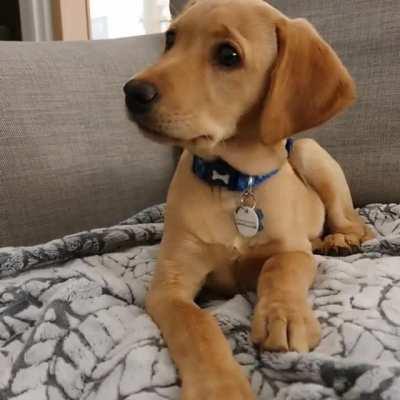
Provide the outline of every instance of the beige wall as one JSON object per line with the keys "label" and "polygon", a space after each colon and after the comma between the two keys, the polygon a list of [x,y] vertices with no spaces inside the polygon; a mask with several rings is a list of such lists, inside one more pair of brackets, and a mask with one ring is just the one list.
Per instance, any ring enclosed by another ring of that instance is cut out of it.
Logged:
{"label": "beige wall", "polygon": [[90,35],[89,30],[89,8],[86,0],[19,0],[21,20],[22,40],[27,41],[69,40],[82,40],[89,39]]}
{"label": "beige wall", "polygon": [[53,0],[53,23],[56,40],[82,40],[89,39],[90,35],[89,20],[89,8],[86,0]]}

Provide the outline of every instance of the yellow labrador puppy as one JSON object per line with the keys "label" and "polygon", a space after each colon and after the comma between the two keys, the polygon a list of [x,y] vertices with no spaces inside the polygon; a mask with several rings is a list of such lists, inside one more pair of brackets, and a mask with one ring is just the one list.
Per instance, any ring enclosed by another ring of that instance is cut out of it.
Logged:
{"label": "yellow labrador puppy", "polygon": [[[354,210],[351,195],[341,168],[315,141],[309,139],[297,140],[293,147],[287,137],[323,123],[350,105],[355,97],[355,86],[348,72],[332,49],[304,19],[290,19],[261,0],[200,0],[191,2],[173,22],[166,35],[166,51],[156,64],[137,75],[125,85],[126,102],[134,120],[153,138],[183,147],[184,151],[169,190],[164,234],[158,265],[147,300],[147,310],[160,328],[182,377],[182,400],[254,399],[248,381],[233,357],[229,346],[213,317],[192,302],[203,286],[228,294],[243,290],[257,289],[258,300],[252,324],[252,340],[263,348],[272,351],[308,351],[318,344],[320,336],[319,325],[306,298],[316,272],[313,248],[323,253],[349,253],[371,235]],[[329,235],[323,238],[324,224],[329,230]]]}

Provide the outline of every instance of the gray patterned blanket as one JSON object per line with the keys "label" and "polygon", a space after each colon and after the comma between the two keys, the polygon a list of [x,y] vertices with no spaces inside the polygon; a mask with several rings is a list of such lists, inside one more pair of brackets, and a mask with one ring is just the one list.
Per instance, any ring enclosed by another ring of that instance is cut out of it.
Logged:
{"label": "gray patterned blanket", "polygon": [[[60,400],[64,399],[109,400],[174,400],[179,398],[179,380],[159,331],[143,309],[144,298],[151,278],[163,229],[163,207],[157,205],[116,226],[81,233],[29,248],[0,248],[0,400]],[[254,294],[238,295],[227,301],[202,301],[202,305],[214,315],[228,338],[237,359],[247,372],[252,385],[260,400],[384,399],[400,400],[400,204],[383,205],[375,204],[361,209],[360,213],[378,233],[377,239],[366,243],[359,254],[341,258],[319,257],[319,273],[310,297],[323,328],[323,338],[318,348],[310,354],[283,354],[261,353],[249,341],[250,318],[255,299]]]}

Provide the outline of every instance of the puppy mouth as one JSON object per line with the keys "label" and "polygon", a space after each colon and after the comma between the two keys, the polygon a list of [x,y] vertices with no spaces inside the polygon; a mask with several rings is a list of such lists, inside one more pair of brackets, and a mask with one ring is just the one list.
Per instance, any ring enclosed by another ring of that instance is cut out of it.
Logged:
{"label": "puppy mouth", "polygon": [[175,140],[171,137],[163,132],[159,130],[147,127],[142,124],[138,124],[141,132],[144,136],[155,142],[163,144],[175,144]]}
{"label": "puppy mouth", "polygon": [[186,145],[192,146],[197,144],[201,142],[204,143],[210,143],[210,144],[214,142],[213,138],[209,135],[199,135],[195,137],[188,139],[178,138],[167,133],[157,130],[146,128],[141,127],[141,130],[145,136],[154,141],[165,144],[169,144],[176,145],[184,147]]}
{"label": "puppy mouth", "polygon": [[129,120],[139,127],[140,132],[146,137],[153,141],[160,143],[170,143],[168,136],[164,134],[161,130],[157,129],[149,124],[144,117],[134,114],[128,109],[127,112]]}
{"label": "puppy mouth", "polygon": [[[129,120],[137,125],[144,136],[155,142],[163,144],[168,144],[176,146],[191,148],[193,149],[198,147],[205,148],[212,148],[219,142],[214,135],[202,132],[198,134],[194,133],[189,135],[189,132],[183,132],[182,138],[173,133],[174,129],[172,125],[169,130],[159,121],[150,114],[141,114],[133,113],[128,107],[127,112]],[[185,137],[187,135],[190,137]]]}
{"label": "puppy mouth", "polygon": [[200,134],[193,137],[187,138],[183,138],[172,135],[164,130],[154,127],[149,124],[136,120],[135,122],[137,123],[143,135],[154,141],[159,143],[176,145],[180,146],[191,145],[195,145],[199,143],[210,143],[210,145],[215,142],[215,141],[212,135],[204,134]]}
{"label": "puppy mouth", "polygon": [[204,135],[200,135],[188,140],[186,140],[190,143],[194,144],[200,141],[213,143],[214,142],[214,138],[210,135],[208,135],[202,134]]}
{"label": "puppy mouth", "polygon": [[[155,121],[148,115],[137,115],[133,114],[128,110],[129,119],[138,126],[143,136],[154,142],[165,145],[169,145],[176,146],[187,149],[194,152],[207,152],[205,153],[213,152],[213,148],[219,143],[215,136],[207,133],[193,134],[188,137],[180,137],[173,134],[173,126],[171,129],[167,129],[160,124]],[[190,132],[184,132],[187,134]]]}

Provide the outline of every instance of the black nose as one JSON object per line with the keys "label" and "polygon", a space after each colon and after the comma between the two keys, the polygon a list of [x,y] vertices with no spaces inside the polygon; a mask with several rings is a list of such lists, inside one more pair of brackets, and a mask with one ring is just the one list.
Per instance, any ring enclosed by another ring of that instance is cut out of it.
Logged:
{"label": "black nose", "polygon": [[138,114],[145,113],[151,110],[152,107],[156,101],[160,97],[157,88],[152,84],[143,80],[133,79],[125,84],[124,89],[123,87],[126,97],[126,104],[130,111]]}

